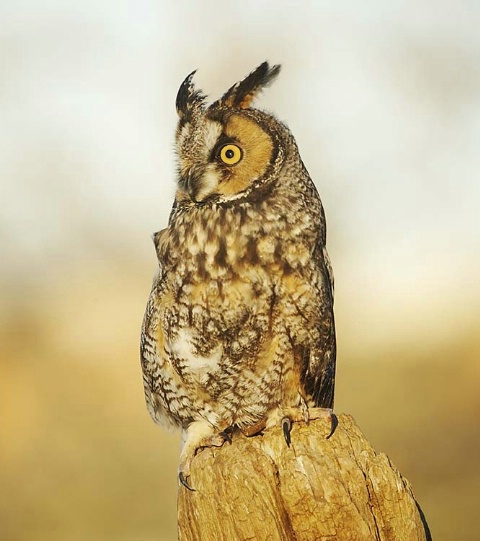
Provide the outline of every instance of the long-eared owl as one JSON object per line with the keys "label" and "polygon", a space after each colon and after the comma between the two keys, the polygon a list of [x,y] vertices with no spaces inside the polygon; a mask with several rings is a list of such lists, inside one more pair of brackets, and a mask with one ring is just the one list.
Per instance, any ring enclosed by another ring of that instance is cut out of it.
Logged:
{"label": "long-eared owl", "polygon": [[326,229],[324,213],[318,193],[300,157],[294,138],[289,129],[272,115],[250,106],[254,98],[278,76],[281,67],[265,62],[245,78],[228,89],[222,97],[208,106],[204,95],[194,87],[192,72],[181,85],[176,100],[179,121],[176,133],[178,164],[177,190],[167,228],[153,235],[160,268],[146,307],[141,340],[141,359],[148,412],[157,423],[183,428],[183,446],[180,459],[179,479],[186,487],[192,458],[199,448],[222,444],[236,428],[249,435],[276,424],[282,425],[289,445],[291,421],[330,415],[333,406],[336,352],[333,307],[333,276],[326,248]]}

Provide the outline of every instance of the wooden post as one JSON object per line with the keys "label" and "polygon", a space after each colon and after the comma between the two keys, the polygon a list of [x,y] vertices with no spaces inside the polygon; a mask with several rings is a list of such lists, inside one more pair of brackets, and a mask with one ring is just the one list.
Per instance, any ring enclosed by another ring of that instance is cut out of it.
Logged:
{"label": "wooden post", "polygon": [[411,487],[383,453],[376,453],[359,429],[351,416],[343,414],[338,416],[339,423],[334,434],[327,440],[330,428],[324,420],[293,424],[291,447],[287,447],[280,428],[268,430],[262,435],[249,438],[236,433],[231,445],[226,444],[221,448],[201,450],[193,460],[190,480],[195,492],[180,486],[178,500],[178,519],[179,541],[333,541],[432,541],[424,516],[414,497]]}

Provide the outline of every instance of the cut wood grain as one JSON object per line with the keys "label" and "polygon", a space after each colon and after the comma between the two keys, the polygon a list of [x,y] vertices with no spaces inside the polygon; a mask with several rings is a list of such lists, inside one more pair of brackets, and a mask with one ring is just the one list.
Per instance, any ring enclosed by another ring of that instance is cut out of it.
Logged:
{"label": "cut wood grain", "polygon": [[178,524],[180,541],[244,541],[248,540],[269,541],[360,541],[364,540],[387,541],[430,541],[431,537],[425,519],[408,482],[392,464],[386,455],[375,451],[349,415],[338,415],[339,423],[332,438],[326,439],[331,427],[323,420],[293,424],[291,447],[287,447],[281,429],[269,429],[262,435],[249,438],[236,433],[231,445],[225,444],[222,448],[204,449],[193,460],[190,481],[195,491],[180,488],[178,498]]}

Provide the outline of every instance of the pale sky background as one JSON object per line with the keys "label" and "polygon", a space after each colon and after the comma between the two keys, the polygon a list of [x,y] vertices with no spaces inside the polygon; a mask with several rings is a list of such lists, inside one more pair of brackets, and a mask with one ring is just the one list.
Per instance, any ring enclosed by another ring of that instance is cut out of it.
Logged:
{"label": "pale sky background", "polygon": [[0,430],[0,485],[8,496],[0,502],[0,537],[22,541],[134,540],[174,539],[179,440],[152,425],[145,408],[138,355],[140,327],[156,262],[151,234],[166,226],[175,190],[173,141],[176,124],[175,99],[180,82],[195,68],[197,85],[214,99],[265,60],[283,65],[280,76],[257,103],[287,123],[296,137],[303,160],[318,187],[327,214],[329,251],[336,275],[335,310],[338,343],[337,412],[350,412],[377,450],[385,451],[413,485],[437,541],[478,541],[479,436],[480,214],[480,1],[436,0],[290,1],[0,0],[0,409],[3,415]]}
{"label": "pale sky background", "polygon": [[93,2],[4,0],[0,5],[0,239],[2,250],[0,277],[7,292],[23,295],[26,286],[40,288],[71,276],[72,270],[132,262],[154,268],[156,262],[149,235],[166,225],[175,187],[173,137],[176,121],[174,102],[178,87],[186,75],[197,67],[196,83],[214,99],[264,60],[282,64],[282,75],[258,102],[288,124],[296,137],[304,161],[319,189],[327,214],[330,250],[336,273],[338,317],[373,320],[376,334],[384,326],[400,325],[407,334],[422,331],[448,332],[452,320],[466,312],[478,313],[480,297],[480,3],[450,1],[244,2],[128,1],[97,0]]}

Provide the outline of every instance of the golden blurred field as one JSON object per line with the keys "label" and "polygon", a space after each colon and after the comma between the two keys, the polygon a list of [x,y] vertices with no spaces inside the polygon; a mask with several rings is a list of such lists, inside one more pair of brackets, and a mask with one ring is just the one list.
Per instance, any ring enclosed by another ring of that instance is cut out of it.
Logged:
{"label": "golden blurred field", "polygon": [[336,276],[335,308],[338,342],[336,410],[351,413],[377,450],[386,452],[413,486],[436,541],[479,541],[480,484],[480,70],[480,3],[443,0],[434,4],[419,0],[346,2],[288,2],[197,3],[184,0],[73,1],[9,0],[0,3],[0,247],[0,541],[154,541],[176,539],[176,473],[180,436],[166,433],[152,423],[145,409],[138,353],[140,328],[156,259],[148,235],[166,226],[175,188],[175,97],[182,79],[196,67],[195,81],[213,100],[265,59],[283,65],[279,79],[256,103],[287,123],[295,135],[303,160],[318,188],[327,213],[329,251]]}
{"label": "golden blurred field", "polygon": [[[14,302],[4,307],[1,316],[0,408],[2,413],[0,445],[1,472],[0,539],[7,541],[113,541],[176,540],[176,473],[179,437],[164,432],[150,421],[144,405],[138,356],[139,329],[151,276],[142,268],[119,264],[116,269],[70,271],[62,284],[46,286],[44,290],[24,288]],[[404,347],[389,347],[388,341],[370,350],[355,347],[345,335],[345,310],[338,308],[339,359],[336,410],[352,413],[377,450],[385,451],[413,486],[436,541],[479,539],[478,496],[480,483],[479,444],[480,395],[478,391],[480,340],[474,320],[446,344],[426,350],[406,341]]]}

